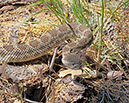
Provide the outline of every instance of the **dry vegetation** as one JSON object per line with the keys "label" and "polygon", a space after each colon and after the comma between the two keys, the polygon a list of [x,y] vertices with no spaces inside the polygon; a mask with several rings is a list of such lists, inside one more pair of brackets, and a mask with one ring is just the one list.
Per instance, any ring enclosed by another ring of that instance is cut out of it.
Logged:
{"label": "dry vegetation", "polygon": [[[12,63],[0,66],[0,103],[39,103],[37,102],[48,103],[88,103],[90,102],[95,103],[129,103],[129,2],[126,0],[122,2],[118,1],[106,1],[102,3],[100,2],[81,0],[42,0],[35,3],[35,0],[10,0],[8,1],[0,1],[0,45],[7,45],[12,42],[15,45],[20,43],[24,43],[40,37],[44,32],[44,34],[50,31],[57,26],[63,23],[68,22],[68,23],[76,21],[87,25],[93,32],[94,40],[91,46],[85,51],[84,50],[82,54],[85,60],[85,65],[82,73],[82,70],[71,70],[64,66],[61,62],[61,51],[65,44],[66,43],[62,43],[58,48],[58,50],[55,63],[54,62],[53,72],[50,72],[49,67],[48,69],[53,54],[53,50],[44,56],[35,60],[22,63]],[[15,32],[18,28],[18,34]],[[106,17],[107,22],[104,22]],[[100,21],[97,21],[100,17]],[[15,42],[15,38],[18,40]]]}

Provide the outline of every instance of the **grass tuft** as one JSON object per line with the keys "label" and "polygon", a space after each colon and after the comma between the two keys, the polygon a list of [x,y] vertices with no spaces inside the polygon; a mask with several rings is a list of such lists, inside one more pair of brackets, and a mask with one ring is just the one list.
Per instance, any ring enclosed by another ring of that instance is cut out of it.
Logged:
{"label": "grass tuft", "polygon": [[[85,24],[86,25],[91,29],[93,30],[93,35],[97,35],[96,36],[93,44],[97,51],[97,56],[95,62],[97,59],[97,61],[100,65],[98,68],[100,69],[101,65],[102,65],[106,59],[112,55],[112,51],[107,54],[102,60],[101,56],[102,58],[102,52],[105,51],[103,40],[103,33],[110,20],[117,14],[117,16],[121,15],[119,12],[120,8],[123,7],[127,7],[129,3],[129,1],[127,0],[124,2],[120,2],[119,4],[121,5],[117,6],[114,6],[116,7],[114,11],[114,8],[112,4],[111,6],[111,2],[108,2],[104,0],[98,0],[98,2],[93,3],[89,3],[88,0],[67,0],[64,2],[68,5],[66,5],[60,0],[41,0],[41,2],[38,2],[31,5],[29,6],[34,6],[43,3],[49,8],[47,9],[45,9],[34,14],[22,22],[24,22],[24,23],[30,19],[32,17],[36,15],[49,9],[49,10],[53,12],[58,19],[61,24],[65,23],[64,22],[64,21],[69,23],[74,20],[75,21],[79,23]],[[48,24],[55,25],[49,22],[50,21],[45,20],[46,22],[44,23]],[[103,18],[107,17],[106,18],[106,19]],[[100,20],[101,17],[101,22]],[[116,50],[115,48],[114,50]],[[116,58],[118,58],[117,56]]]}

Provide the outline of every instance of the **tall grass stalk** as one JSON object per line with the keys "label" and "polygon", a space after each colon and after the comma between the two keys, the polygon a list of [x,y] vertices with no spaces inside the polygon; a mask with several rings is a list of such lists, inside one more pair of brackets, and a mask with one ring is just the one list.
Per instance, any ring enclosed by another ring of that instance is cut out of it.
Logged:
{"label": "tall grass stalk", "polygon": [[103,27],[104,12],[105,7],[104,4],[104,0],[102,0],[102,5],[101,18],[101,31],[99,35],[99,39],[98,52],[98,62],[100,62],[100,56],[101,52],[102,40]]}

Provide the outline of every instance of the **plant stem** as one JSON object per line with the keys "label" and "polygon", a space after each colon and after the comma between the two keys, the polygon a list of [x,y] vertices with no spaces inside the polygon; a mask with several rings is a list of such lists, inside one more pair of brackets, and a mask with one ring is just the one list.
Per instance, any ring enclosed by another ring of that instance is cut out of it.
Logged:
{"label": "plant stem", "polygon": [[100,56],[102,43],[102,38],[103,28],[103,24],[104,12],[104,0],[102,0],[102,6],[101,19],[101,31],[99,35],[99,39],[98,52],[98,62],[100,62]]}

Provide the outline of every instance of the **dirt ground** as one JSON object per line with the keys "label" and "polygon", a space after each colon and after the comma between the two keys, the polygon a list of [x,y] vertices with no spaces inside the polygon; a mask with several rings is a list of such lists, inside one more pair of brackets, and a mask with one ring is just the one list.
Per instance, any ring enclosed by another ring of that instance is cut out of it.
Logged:
{"label": "dirt ground", "polygon": [[[12,63],[4,65],[1,65],[0,74],[0,103],[7,103],[36,103],[40,102],[47,103],[88,103],[90,102],[101,103],[102,100],[108,100],[112,103],[123,101],[123,103],[129,103],[129,68],[128,70],[129,64],[129,10],[124,10],[123,17],[119,17],[120,20],[116,22],[117,34],[118,32],[117,40],[117,44],[122,45],[121,47],[123,51],[122,56],[118,59],[122,60],[121,66],[123,66],[122,70],[118,71],[116,67],[117,63],[112,64],[108,61],[101,67],[98,73],[96,73],[96,69],[99,64],[95,61],[95,56],[96,54],[94,45],[92,45],[88,49],[86,54],[84,54],[86,60],[92,65],[89,67],[85,67],[88,72],[86,73],[81,70],[76,70],[66,69],[61,61],[61,53],[60,48],[64,47],[65,43],[62,43],[58,49],[55,64],[52,73],[49,69],[49,65],[54,51],[54,49],[44,56],[35,60],[30,61],[22,63]],[[21,43],[25,43],[40,37],[43,34],[45,34],[61,24],[53,13],[49,10],[48,10],[46,5],[42,4],[30,7],[28,5],[36,1],[32,0],[25,0],[12,2],[12,0],[7,1],[9,2],[0,1],[0,46],[11,44],[16,45]],[[115,43],[112,38],[108,39],[108,35],[103,38],[110,49],[109,43]],[[39,11],[40,11],[44,10],[44,11],[32,17],[31,16]],[[46,23],[46,20],[52,23],[50,24]],[[41,23],[35,23],[37,22],[43,22]],[[28,20],[24,22],[27,18]],[[111,68],[110,70],[106,68]]]}

